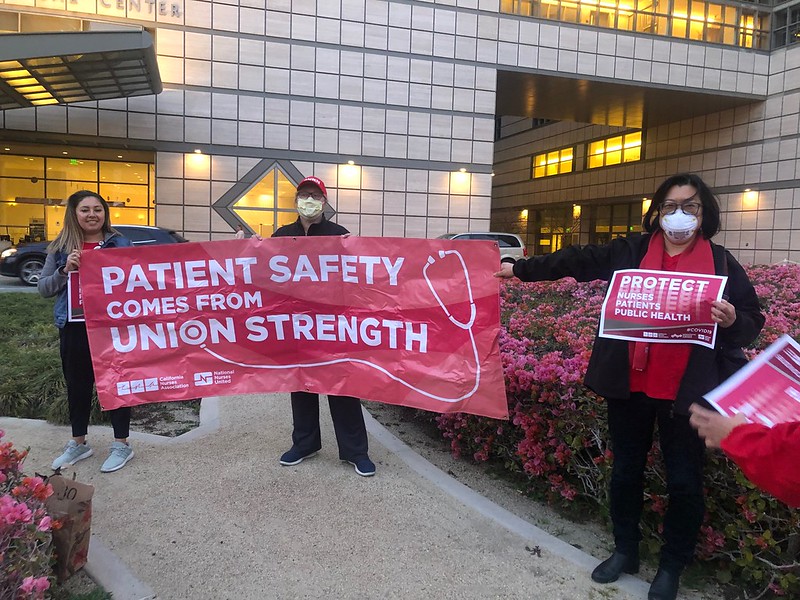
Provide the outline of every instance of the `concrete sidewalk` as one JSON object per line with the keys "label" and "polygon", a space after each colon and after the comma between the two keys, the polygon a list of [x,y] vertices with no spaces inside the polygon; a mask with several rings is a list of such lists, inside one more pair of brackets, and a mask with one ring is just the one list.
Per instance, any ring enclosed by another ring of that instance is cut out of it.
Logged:
{"label": "concrete sidewalk", "polygon": [[[174,439],[146,434],[132,434],[136,457],[120,472],[105,474],[98,472],[113,436],[107,427],[91,428],[89,438],[96,455],[75,465],[78,480],[95,486],[89,573],[119,600],[159,599],[222,599],[367,598],[646,599],[648,584],[629,575],[606,587],[592,583],[588,574],[598,561],[479,496],[420,457],[369,416],[370,454],[378,469],[375,478],[360,478],[350,465],[339,461],[326,401],[321,403],[323,452],[295,467],[280,467],[278,457],[290,446],[291,412],[287,394],[242,396],[203,400],[200,428]],[[69,429],[36,421],[0,418],[0,426],[16,446],[31,448],[24,471],[44,473],[69,437]],[[540,546],[541,557],[528,551],[526,547]]]}

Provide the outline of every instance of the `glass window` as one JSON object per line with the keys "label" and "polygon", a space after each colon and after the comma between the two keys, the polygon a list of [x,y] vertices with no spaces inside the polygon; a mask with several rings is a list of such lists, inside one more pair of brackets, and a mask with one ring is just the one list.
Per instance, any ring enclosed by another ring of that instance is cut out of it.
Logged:
{"label": "glass window", "polygon": [[547,154],[547,166],[546,175],[550,176],[558,174],[559,170],[559,151],[554,151]]}
{"label": "glass window", "polygon": [[620,164],[622,157],[622,136],[613,137],[606,140],[605,161],[606,166],[611,165]]}
{"label": "glass window", "polygon": [[272,170],[235,203],[235,207],[270,209],[274,208],[275,171]]}
{"label": "glass window", "polygon": [[693,0],[690,5],[691,9],[689,24],[689,38],[694,40],[703,41],[704,39],[706,19],[705,12],[705,3],[700,1]]}
{"label": "glass window", "polygon": [[254,231],[265,237],[270,237],[277,227],[296,221],[297,215],[295,206],[296,186],[277,165],[233,204],[232,210]]}
{"label": "glass window", "polygon": [[635,26],[636,19],[632,0],[620,0],[617,15],[617,29],[633,31]]}
{"label": "glass window", "polygon": [[[583,24],[591,26],[633,31],[717,43],[764,49],[768,48],[769,34],[769,13],[753,11],[753,23],[740,20],[735,6],[706,3],[700,0],[501,0],[500,8],[501,12]],[[783,36],[776,31],[774,44],[782,44]],[[787,31],[790,41],[800,41],[793,36],[793,31]]]}
{"label": "glass window", "polygon": [[587,167],[590,169],[619,164],[623,162],[637,161],[641,159],[641,130],[620,136],[616,136],[593,142],[588,144],[588,154]]}
{"label": "glass window", "polygon": [[33,177],[40,178],[44,178],[44,159],[40,157],[20,156],[3,156],[0,162],[0,177],[22,177],[29,178]]}
{"label": "glass window", "polygon": [[99,165],[100,173],[100,182],[139,183],[146,184],[148,181],[148,177],[150,165],[147,163],[136,163],[108,161],[100,161]]}
{"label": "glass window", "polygon": [[98,192],[98,184],[95,182],[78,182],[59,180],[52,180],[48,179],[46,183],[46,193],[48,198],[65,202],[68,197],[75,192],[83,190]]}
{"label": "glass window", "polygon": [[295,206],[296,186],[283,172],[277,171],[278,175],[277,186],[277,201],[278,208],[295,212]]}
{"label": "glass window", "polygon": [[710,42],[719,43],[723,43],[723,29],[722,25],[724,18],[724,6],[717,4],[707,4],[706,35],[706,41]]}
{"label": "glass window", "polygon": [[523,15],[524,16],[531,16],[533,8],[533,0],[501,0],[501,6],[500,11],[506,13]]}
{"label": "glass window", "polygon": [[0,200],[8,202],[17,202],[22,201],[19,199],[32,198],[43,199],[45,190],[44,181],[40,179],[34,182],[29,179],[20,179],[0,178]]}
{"label": "glass window", "polygon": [[[257,210],[251,209],[235,208],[236,214],[245,221],[252,230],[263,237],[270,237],[275,230],[275,212],[271,210]],[[296,221],[296,212],[294,218],[290,222]]]}
{"label": "glass window", "polygon": [[671,35],[674,37],[685,38],[687,34],[688,22],[688,9],[687,0],[673,0],[674,4],[673,5],[671,29]]}
{"label": "glass window", "polygon": [[624,139],[623,146],[623,161],[626,162],[637,161],[641,159],[641,132],[634,132],[636,133],[627,134],[622,138]]}
{"label": "glass window", "polygon": [[130,208],[111,205],[110,210],[110,215],[112,224],[120,224],[145,225],[149,224],[149,212],[146,207],[138,208]]}
{"label": "glass window", "polygon": [[49,158],[47,158],[47,179],[54,179],[91,182],[96,183],[98,178],[97,173],[97,161],[92,160]]}
{"label": "glass window", "polygon": [[754,42],[755,18],[752,13],[747,14],[743,12],[740,18],[739,25],[739,45],[746,48],[752,48]]}
{"label": "glass window", "polygon": [[532,163],[532,172],[533,178],[537,178],[572,172],[573,166],[574,148],[570,147],[552,151],[534,156]]}
{"label": "glass window", "polygon": [[148,190],[146,185],[141,185],[118,183],[100,183],[100,194],[111,204],[130,207],[142,207],[146,208],[148,205]]}
{"label": "glass window", "polygon": [[536,156],[533,161],[533,178],[540,178],[546,175],[547,154],[542,154]]}
{"label": "glass window", "polygon": [[[13,155],[4,155],[0,163],[0,235],[10,235],[13,241],[39,239],[53,239],[63,226],[63,205],[71,194],[80,190],[98,192],[112,204],[112,220],[118,223],[143,224],[155,223],[152,204],[154,181],[154,165],[150,163],[99,162],[91,159]],[[98,184],[98,172],[106,174],[106,181]],[[73,149],[69,154],[76,154],[81,149]]]}
{"label": "glass window", "polygon": [[596,168],[604,166],[605,140],[589,143],[589,157],[588,168]]}
{"label": "glass window", "polygon": [[0,234],[8,235],[10,240],[15,243],[43,240],[46,236],[45,221],[45,212],[44,181],[38,179],[35,183],[29,179],[8,179],[0,178]]}
{"label": "glass window", "polygon": [[630,205],[612,205],[612,224],[611,231],[615,234],[624,234],[628,232],[629,224],[629,212]]}
{"label": "glass window", "polygon": [[566,22],[572,22],[570,23],[578,22],[578,4],[574,2],[561,1],[561,7],[560,20]]}

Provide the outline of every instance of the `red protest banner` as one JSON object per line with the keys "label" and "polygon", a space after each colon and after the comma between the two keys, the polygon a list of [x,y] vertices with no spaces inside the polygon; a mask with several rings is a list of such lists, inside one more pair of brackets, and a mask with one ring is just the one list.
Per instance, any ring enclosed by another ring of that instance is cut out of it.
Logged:
{"label": "red protest banner", "polygon": [[312,237],[192,243],[170,246],[167,257],[163,247],[128,248],[89,253],[81,269],[83,299],[100,403],[104,409],[202,396],[303,390],[346,395],[440,412],[458,411],[507,419],[507,406],[499,352],[499,283],[493,276],[499,263],[498,249],[493,243],[417,239]]}
{"label": "red protest banner", "polygon": [[80,322],[84,321],[84,311],[82,303],[82,295],[78,271],[72,271],[68,273],[67,284],[67,293],[68,309],[67,313],[68,321],[73,322]]}
{"label": "red protest banner", "polygon": [[727,416],[743,413],[750,421],[758,422],[770,427],[783,422],[800,421],[800,345],[790,336],[784,335],[722,384],[704,396],[719,412]]}
{"label": "red protest banner", "polygon": [[602,337],[641,342],[666,343],[692,343],[713,348],[715,343],[717,328],[711,317],[711,301],[720,300],[727,277],[692,273],[633,269],[616,271],[612,278],[602,307],[599,334]]}

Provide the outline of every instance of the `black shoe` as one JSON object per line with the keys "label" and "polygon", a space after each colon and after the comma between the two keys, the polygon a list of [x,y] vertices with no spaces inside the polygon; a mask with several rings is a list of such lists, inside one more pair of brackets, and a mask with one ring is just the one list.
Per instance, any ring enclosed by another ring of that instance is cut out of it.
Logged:
{"label": "black shoe", "polygon": [[374,476],[376,472],[376,468],[374,463],[367,457],[365,457],[357,460],[345,461],[352,465],[353,465],[357,474],[363,477],[367,477]]}
{"label": "black shoe", "polygon": [[317,454],[318,451],[313,451],[305,454],[293,448],[283,454],[280,458],[280,464],[284,466],[294,466],[306,459],[312,457]]}
{"label": "black shoe", "polygon": [[650,587],[648,595],[648,600],[676,600],[679,587],[680,573],[673,571],[669,571],[662,567],[658,570]]}
{"label": "black shoe", "polygon": [[615,551],[609,558],[599,564],[594,570],[591,575],[592,580],[598,583],[610,583],[616,581],[622,573],[634,574],[639,572],[639,560],[638,556],[627,556]]}

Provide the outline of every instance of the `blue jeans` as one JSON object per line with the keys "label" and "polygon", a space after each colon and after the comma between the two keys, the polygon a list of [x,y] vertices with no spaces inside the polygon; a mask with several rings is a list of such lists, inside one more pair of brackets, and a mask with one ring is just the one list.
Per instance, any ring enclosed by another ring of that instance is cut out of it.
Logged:
{"label": "blue jeans", "polygon": [[616,550],[625,555],[638,556],[638,546],[642,538],[639,525],[643,508],[644,494],[643,477],[648,453],[653,443],[654,425],[658,424],[659,439],[667,477],[668,506],[663,525],[664,544],[661,550],[660,566],[680,572],[693,559],[697,538],[704,517],[703,470],[705,446],[689,423],[689,416],[672,414],[673,402],[650,398],[641,393],[633,393],[629,399],[608,399],[608,418],[611,442],[614,455],[610,488],[610,504]]}

